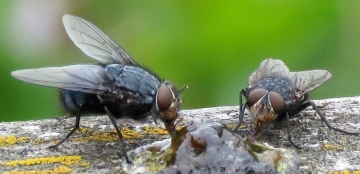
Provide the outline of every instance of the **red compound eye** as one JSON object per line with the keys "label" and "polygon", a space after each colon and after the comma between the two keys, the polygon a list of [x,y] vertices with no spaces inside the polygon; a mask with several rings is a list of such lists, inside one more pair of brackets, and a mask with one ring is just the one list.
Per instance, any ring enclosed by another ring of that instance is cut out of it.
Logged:
{"label": "red compound eye", "polygon": [[157,103],[158,109],[159,107],[160,112],[163,112],[169,109],[174,99],[174,97],[173,92],[171,88],[165,84],[162,84],[159,89],[156,97]]}
{"label": "red compound eye", "polygon": [[282,113],[285,109],[286,105],[285,107],[285,102],[283,97],[278,93],[274,92],[270,92],[269,95],[269,100],[273,109],[276,114],[278,114]]}
{"label": "red compound eye", "polygon": [[247,102],[250,107],[254,105],[257,102],[263,97],[264,97],[265,94],[266,96],[266,90],[264,89],[256,89],[252,91],[251,91],[247,99]]}

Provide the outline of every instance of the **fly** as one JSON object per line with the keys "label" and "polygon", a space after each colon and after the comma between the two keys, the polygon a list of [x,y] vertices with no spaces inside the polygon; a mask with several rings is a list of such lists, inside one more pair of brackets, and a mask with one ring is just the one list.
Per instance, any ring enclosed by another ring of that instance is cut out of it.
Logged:
{"label": "fly", "polygon": [[[252,142],[261,135],[263,124],[279,121],[285,119],[287,124],[287,137],[290,143],[297,148],[302,148],[293,143],[290,133],[290,125],[289,120],[309,106],[313,108],[321,118],[328,128],[349,135],[358,135],[360,133],[350,132],[331,126],[315,104],[315,103],[309,100],[308,93],[321,85],[328,80],[331,76],[330,72],[323,70],[314,70],[295,72],[291,72],[285,64],[281,60],[271,59],[267,59],[262,61],[259,67],[250,75],[248,87],[240,91],[239,99],[240,105],[239,118],[239,122],[237,126],[234,130],[236,130],[241,126],[245,108],[249,109],[254,118],[255,133],[249,136],[247,141]],[[246,98],[247,102],[243,105],[242,100],[243,95]]]}
{"label": "fly", "polygon": [[60,89],[60,98],[62,106],[69,114],[69,116],[75,116],[76,120],[73,129],[58,143],[49,148],[57,147],[70,137],[79,127],[81,115],[87,113],[96,113],[107,114],[116,130],[121,142],[122,148],[122,152],[125,156],[127,162],[131,163],[127,155],[124,144],[122,135],[115,119],[127,117],[137,120],[144,119],[151,115],[157,124],[157,117],[162,120],[167,130],[171,136],[175,134],[175,121],[178,117],[181,106],[182,100],[179,94],[188,87],[186,86],[179,90],[169,81],[165,81],[161,79],[153,72],[144,68],[140,65],[122,48],[112,39],[90,22],[79,17],[71,15],[64,15],[62,19],[64,26],[69,37],[82,52],[99,62],[98,64],[87,64],[73,65],[58,67],[51,67],[13,71],[11,74],[15,77],[26,82]]}

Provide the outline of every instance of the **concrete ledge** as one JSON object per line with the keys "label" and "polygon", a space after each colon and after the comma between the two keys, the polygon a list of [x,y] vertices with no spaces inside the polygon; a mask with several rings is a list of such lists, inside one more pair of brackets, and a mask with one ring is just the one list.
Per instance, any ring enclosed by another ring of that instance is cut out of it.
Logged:
{"label": "concrete ledge", "polygon": [[[121,147],[113,127],[106,116],[81,117],[81,131],[74,134],[71,138],[56,149],[49,149],[48,147],[65,136],[70,130],[74,123],[74,118],[58,120],[54,119],[26,121],[22,122],[0,122],[0,172],[26,173],[39,172],[78,173],[82,172],[91,173],[105,172],[110,173],[118,173],[122,171],[123,159],[119,152]],[[333,131],[329,131],[318,115],[309,107],[296,118],[291,120],[291,131],[293,142],[305,148],[297,151],[302,158],[302,162],[299,173],[322,173],[346,171],[360,172],[360,136],[345,135]],[[354,132],[360,132],[360,97],[349,97],[314,101],[325,114],[330,124],[339,128]],[[155,126],[150,118],[145,122],[138,122],[128,119],[118,120],[118,125],[123,128],[122,132],[126,138],[127,150],[131,150],[144,144],[169,137],[162,125]],[[181,111],[181,115],[184,117],[183,126],[195,119],[202,118],[207,118],[224,123],[231,127],[238,123],[238,106],[219,107],[207,108]],[[272,125],[269,125],[258,141],[267,143],[275,147],[293,148],[287,140],[286,135],[285,122]],[[241,129],[241,134],[245,136],[251,133],[252,119],[247,113],[244,119],[245,124]]]}

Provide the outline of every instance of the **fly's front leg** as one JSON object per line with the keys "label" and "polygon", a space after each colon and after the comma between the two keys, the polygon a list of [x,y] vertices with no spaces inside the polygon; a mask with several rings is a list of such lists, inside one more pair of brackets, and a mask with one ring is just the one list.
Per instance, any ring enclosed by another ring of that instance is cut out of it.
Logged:
{"label": "fly's front leg", "polygon": [[157,115],[153,113],[151,115],[154,121],[155,125],[158,125],[157,119]]}
{"label": "fly's front leg", "polygon": [[286,116],[284,117],[286,117],[287,131],[287,137],[289,142],[295,147],[299,149],[301,149],[301,147],[296,145],[292,140],[290,132],[290,119],[289,114],[290,113],[286,112]]}
{"label": "fly's front leg", "polygon": [[247,94],[245,90],[243,89],[242,89],[239,94],[239,122],[235,129],[232,130],[235,131],[241,126],[245,110],[246,104],[246,102],[243,106],[242,100],[242,96],[246,97],[247,99]]}

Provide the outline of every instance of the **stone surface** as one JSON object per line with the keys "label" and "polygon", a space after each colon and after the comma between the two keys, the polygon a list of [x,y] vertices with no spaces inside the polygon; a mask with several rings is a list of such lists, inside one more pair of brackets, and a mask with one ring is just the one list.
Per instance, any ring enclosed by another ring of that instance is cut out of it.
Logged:
{"label": "stone surface", "polygon": [[[77,132],[57,149],[46,148],[65,136],[74,124],[74,118],[59,120],[53,119],[16,122],[0,122],[0,171],[5,172],[15,171],[19,172],[44,171],[58,171],[78,173],[83,172],[99,172],[116,173],[123,172],[124,161],[120,152],[120,143],[109,120],[106,116],[81,117],[81,132]],[[296,118],[290,120],[293,142],[299,145],[304,149],[295,149],[286,139],[286,124],[282,123],[267,126],[264,132],[257,141],[261,143],[267,143],[271,146],[296,151],[301,159],[298,173],[326,173],[332,171],[360,171],[360,137],[348,135],[333,131],[329,131],[318,115],[309,107]],[[360,97],[330,99],[315,101],[319,108],[325,115],[331,125],[343,129],[354,132],[360,132]],[[122,128],[128,128],[122,131],[126,136],[126,149],[130,151],[147,144],[169,138],[164,132],[162,125],[154,126],[150,116],[148,122],[137,122],[125,119],[118,120],[118,125]],[[231,127],[237,124],[238,106],[226,106],[182,111],[181,115],[185,118],[181,124],[187,125],[195,119],[208,119],[225,124]],[[246,114],[244,120],[244,125],[239,132],[243,137],[252,133],[252,117]]]}

